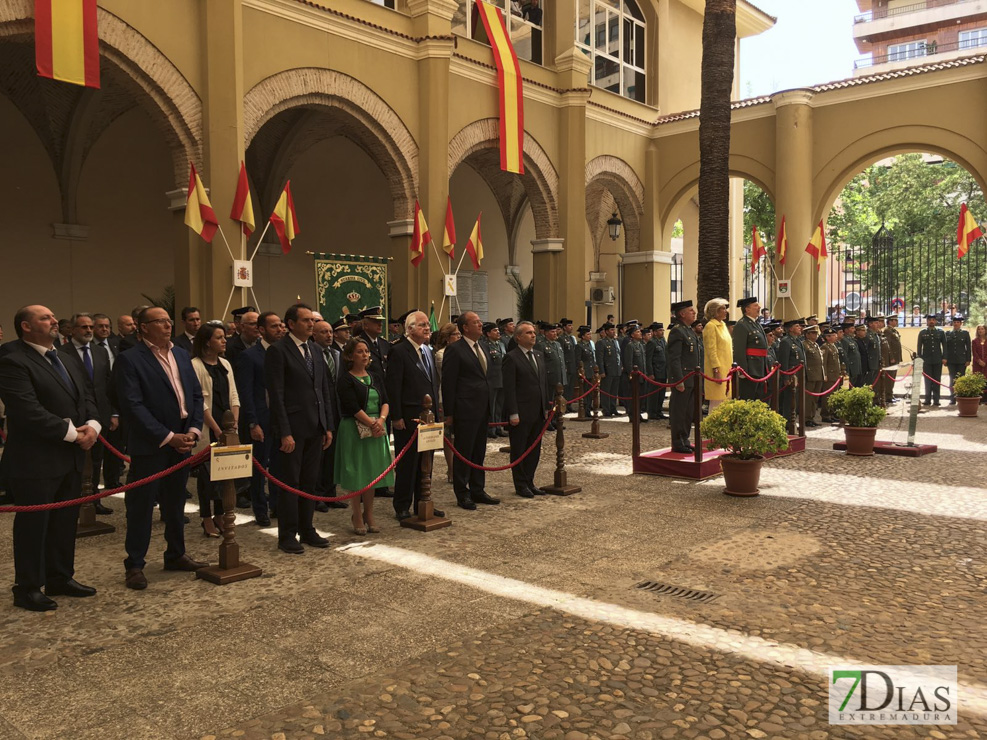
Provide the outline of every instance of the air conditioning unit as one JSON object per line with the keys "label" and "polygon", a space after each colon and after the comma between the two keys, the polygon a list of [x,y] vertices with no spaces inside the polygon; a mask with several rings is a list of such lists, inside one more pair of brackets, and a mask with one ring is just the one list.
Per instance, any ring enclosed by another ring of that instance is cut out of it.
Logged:
{"label": "air conditioning unit", "polygon": [[615,294],[613,286],[604,286],[602,287],[596,287],[591,289],[591,302],[595,304],[612,305],[615,301]]}

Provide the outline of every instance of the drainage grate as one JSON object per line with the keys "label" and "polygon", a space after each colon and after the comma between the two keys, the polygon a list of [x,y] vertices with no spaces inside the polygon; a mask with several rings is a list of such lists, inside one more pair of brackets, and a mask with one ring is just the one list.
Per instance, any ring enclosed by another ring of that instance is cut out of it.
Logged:
{"label": "drainage grate", "polygon": [[653,581],[643,581],[634,585],[636,589],[685,599],[702,603],[707,603],[711,602],[719,597],[719,595],[711,592],[689,589]]}

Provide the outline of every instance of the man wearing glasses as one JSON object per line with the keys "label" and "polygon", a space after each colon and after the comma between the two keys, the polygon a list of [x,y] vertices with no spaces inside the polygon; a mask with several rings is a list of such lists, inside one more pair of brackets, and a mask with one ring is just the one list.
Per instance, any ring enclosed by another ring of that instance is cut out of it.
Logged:
{"label": "man wearing glasses", "polygon": [[[115,366],[115,379],[120,408],[128,433],[128,447],[133,478],[139,480],[164,470],[188,458],[201,433],[203,421],[203,396],[188,353],[171,342],[172,321],[164,308],[150,307],[141,311],[136,320],[142,340],[131,350],[118,356]],[[184,541],[184,505],[188,468],[183,468],[168,476],[127,492],[125,498],[127,529],[125,545],[127,551],[125,586],[138,590],[146,588],[147,580],[143,572],[150,541],[154,502],[158,501],[165,527],[164,569],[169,570],[194,571],[208,564],[191,559],[186,553]]]}

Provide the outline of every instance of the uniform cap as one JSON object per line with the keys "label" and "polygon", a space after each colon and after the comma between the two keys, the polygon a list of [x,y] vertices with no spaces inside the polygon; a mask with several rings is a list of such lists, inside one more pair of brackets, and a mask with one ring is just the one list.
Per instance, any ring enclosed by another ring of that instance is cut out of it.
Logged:
{"label": "uniform cap", "polygon": [[561,318],[558,323],[561,326],[569,325],[574,324],[572,320],[568,318]]}
{"label": "uniform cap", "polygon": [[736,306],[742,309],[749,305],[758,301],[757,296],[750,296],[738,300]]}
{"label": "uniform cap", "polygon": [[693,302],[690,300],[686,300],[671,304],[671,311],[673,314],[679,311],[693,306]]}
{"label": "uniform cap", "polygon": [[333,331],[340,329],[349,330],[349,327],[346,320],[346,317],[342,317],[332,324]]}
{"label": "uniform cap", "polygon": [[362,319],[382,320],[386,319],[382,313],[382,307],[378,306],[374,306],[359,312],[359,318]]}
{"label": "uniform cap", "polygon": [[247,306],[237,308],[231,311],[231,315],[237,318],[242,317],[243,314],[250,312],[256,312],[257,309],[252,306]]}
{"label": "uniform cap", "polygon": [[493,330],[498,328],[495,322],[484,322],[482,326],[482,330],[484,334],[488,333]]}
{"label": "uniform cap", "polygon": [[800,324],[801,320],[802,319],[794,319],[785,321],[783,325],[786,329],[796,325]]}
{"label": "uniform cap", "polygon": [[659,330],[663,330],[664,326],[662,322],[653,322],[650,327],[653,331]]}
{"label": "uniform cap", "polygon": [[605,322],[597,331],[598,333],[604,331],[609,330],[615,328],[614,324],[610,322]]}
{"label": "uniform cap", "polygon": [[582,325],[577,328],[577,333],[580,335],[590,332],[591,332],[591,327],[586,325]]}

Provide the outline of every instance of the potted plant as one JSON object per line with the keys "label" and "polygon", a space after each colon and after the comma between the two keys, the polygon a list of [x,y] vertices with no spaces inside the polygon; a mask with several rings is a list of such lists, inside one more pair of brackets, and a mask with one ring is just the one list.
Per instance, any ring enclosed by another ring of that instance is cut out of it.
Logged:
{"label": "potted plant", "polygon": [[711,441],[711,447],[726,449],[730,453],[720,458],[726,486],[724,493],[736,496],[754,496],[759,494],[758,484],[764,454],[778,452],[788,448],[788,442],[784,418],[761,401],[732,399],[724,402],[713,409],[701,423],[701,435]]}
{"label": "potted plant", "polygon": [[848,455],[863,456],[872,456],[874,452],[874,443],[877,426],[886,414],[885,409],[874,405],[874,391],[867,386],[837,390],[828,398],[831,411],[843,422],[846,441],[846,451]]}
{"label": "potted plant", "polygon": [[955,379],[953,385],[953,393],[957,401],[959,416],[964,417],[976,417],[983,392],[987,384],[987,378],[979,373],[967,373]]}

